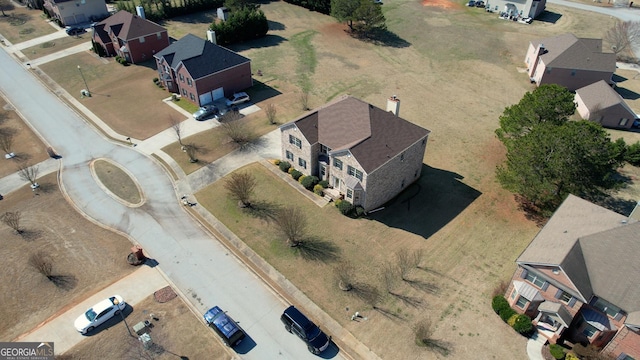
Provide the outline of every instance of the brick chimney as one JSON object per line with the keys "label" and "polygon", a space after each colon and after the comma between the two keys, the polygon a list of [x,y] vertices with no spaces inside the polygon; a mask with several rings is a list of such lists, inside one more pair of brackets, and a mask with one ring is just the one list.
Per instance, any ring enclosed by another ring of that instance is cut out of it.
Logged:
{"label": "brick chimney", "polygon": [[397,97],[396,95],[393,95],[387,99],[387,103],[386,110],[392,113],[397,116],[399,116],[400,101]]}

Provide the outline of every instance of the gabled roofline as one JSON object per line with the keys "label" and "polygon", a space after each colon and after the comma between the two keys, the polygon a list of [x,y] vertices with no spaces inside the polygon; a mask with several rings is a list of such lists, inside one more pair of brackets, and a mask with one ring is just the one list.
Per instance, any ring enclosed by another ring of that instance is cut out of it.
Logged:
{"label": "gabled roofline", "polygon": [[531,263],[519,263],[517,262],[519,266],[523,267],[528,271],[533,271],[537,274],[539,274],[548,282],[558,288],[569,293],[573,296],[575,296],[584,303],[588,303],[585,296],[578,290],[574,283],[569,276],[567,276],[565,271],[560,265],[550,264],[535,264],[542,266],[554,266],[560,268],[565,275],[566,279],[570,282],[574,289],[566,290],[565,291],[566,285],[560,283],[554,279],[548,278],[545,274],[538,271],[530,265],[534,265]]}

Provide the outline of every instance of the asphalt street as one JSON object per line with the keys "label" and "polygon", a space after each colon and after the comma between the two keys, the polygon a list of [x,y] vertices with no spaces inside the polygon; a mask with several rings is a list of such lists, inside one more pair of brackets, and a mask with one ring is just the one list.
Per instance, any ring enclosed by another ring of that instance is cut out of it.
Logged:
{"label": "asphalt street", "polygon": [[[218,305],[240,322],[251,338],[238,349],[242,359],[317,359],[310,354],[304,344],[285,331],[279,320],[280,314],[287,304],[236,258],[188,215],[182,207],[171,180],[157,162],[133,148],[108,141],[100,135],[76,113],[45,88],[25,66],[16,62],[5,51],[0,51],[0,89],[36,132],[61,155],[61,184],[69,198],[82,213],[97,222],[126,234],[143,247],[148,255],[158,261],[160,268],[193,305],[203,314],[210,306]],[[126,168],[135,178],[142,188],[146,201],[141,207],[128,208],[104,193],[94,180],[89,169],[89,162],[99,158],[108,158]],[[324,357],[342,358],[337,349],[325,352]]]}

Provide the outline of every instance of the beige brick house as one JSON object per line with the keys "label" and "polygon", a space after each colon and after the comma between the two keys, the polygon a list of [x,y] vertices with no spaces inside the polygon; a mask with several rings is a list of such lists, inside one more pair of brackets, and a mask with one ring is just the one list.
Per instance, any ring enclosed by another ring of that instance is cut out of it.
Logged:
{"label": "beige brick house", "polygon": [[315,175],[321,180],[325,180],[348,201],[355,205],[361,206],[367,211],[379,207],[391,199],[420,177],[429,131],[398,117],[399,100],[393,96],[388,102],[388,112],[353,97],[345,96],[335,101],[307,113],[295,120],[280,127],[281,133],[282,158],[305,175]]}
{"label": "beige brick house", "polygon": [[612,76],[616,68],[616,55],[611,52],[603,52],[602,39],[594,39],[578,38],[570,33],[553,37],[531,41],[527,52],[525,60],[530,80],[539,86],[543,84],[557,84],[563,86],[572,91],[599,81],[603,80],[609,84],[613,83]]}
{"label": "beige brick house", "polygon": [[517,268],[505,296],[513,309],[520,313],[525,313],[531,317],[539,335],[543,336],[553,343],[567,341],[574,343],[593,344],[617,359],[640,359],[640,267],[637,262],[640,257],[640,222],[604,208],[570,194],[516,261]]}

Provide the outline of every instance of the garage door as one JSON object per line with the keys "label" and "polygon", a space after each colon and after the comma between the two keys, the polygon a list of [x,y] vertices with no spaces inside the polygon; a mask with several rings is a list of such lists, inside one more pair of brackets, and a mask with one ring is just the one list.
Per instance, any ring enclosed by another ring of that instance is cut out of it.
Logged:
{"label": "garage door", "polygon": [[200,105],[204,105],[212,103],[213,101],[211,92],[207,92],[199,96],[199,101]]}
{"label": "garage door", "polygon": [[213,89],[212,95],[213,93],[213,100],[217,100],[223,98],[224,96],[224,90],[222,87],[214,90]]}

